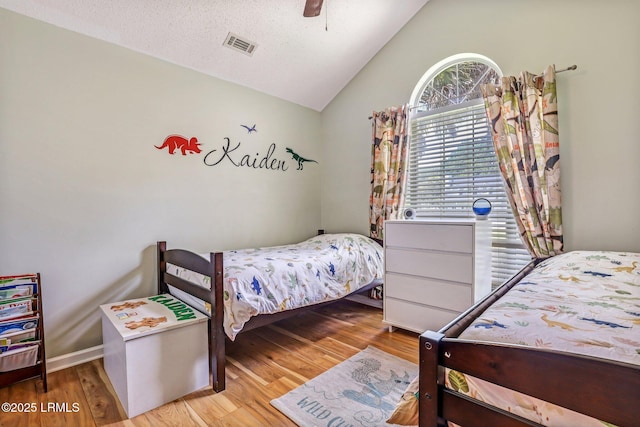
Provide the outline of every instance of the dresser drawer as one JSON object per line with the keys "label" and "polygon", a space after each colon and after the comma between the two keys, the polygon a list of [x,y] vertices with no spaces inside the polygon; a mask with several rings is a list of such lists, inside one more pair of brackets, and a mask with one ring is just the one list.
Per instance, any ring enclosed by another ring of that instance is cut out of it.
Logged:
{"label": "dresser drawer", "polygon": [[426,249],[453,252],[468,253],[472,253],[473,249],[473,226],[470,224],[441,224],[416,221],[403,221],[399,222],[385,222],[385,245],[389,247],[396,246],[406,248]]}
{"label": "dresser drawer", "polygon": [[404,274],[471,284],[473,279],[473,259],[471,254],[442,253],[392,248],[387,247],[385,254],[385,272],[395,272]]}
{"label": "dresser drawer", "polygon": [[458,316],[458,312],[424,306],[416,303],[390,298],[385,295],[384,306],[384,322],[394,326],[420,333],[422,333],[428,330],[437,331],[443,327]]}
{"label": "dresser drawer", "polygon": [[436,280],[398,274],[389,273],[385,275],[384,288],[385,295],[391,298],[404,300],[427,305],[439,307],[450,310],[461,312],[467,309],[473,304],[472,295],[472,288],[470,284],[460,284],[444,282]]}

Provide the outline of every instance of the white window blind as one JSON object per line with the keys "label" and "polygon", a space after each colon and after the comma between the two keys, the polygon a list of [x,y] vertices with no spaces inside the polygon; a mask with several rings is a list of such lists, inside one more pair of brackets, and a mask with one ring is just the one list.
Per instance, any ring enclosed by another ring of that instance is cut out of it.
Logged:
{"label": "white window blind", "polygon": [[494,287],[502,283],[523,267],[531,258],[522,243],[506,195],[498,167],[489,126],[482,98],[415,113],[410,117],[410,135],[408,177],[406,200],[406,206],[416,209],[417,217],[449,218],[454,217],[473,217],[471,207],[474,200],[483,196],[491,202],[492,210],[489,219],[492,223],[492,283]]}

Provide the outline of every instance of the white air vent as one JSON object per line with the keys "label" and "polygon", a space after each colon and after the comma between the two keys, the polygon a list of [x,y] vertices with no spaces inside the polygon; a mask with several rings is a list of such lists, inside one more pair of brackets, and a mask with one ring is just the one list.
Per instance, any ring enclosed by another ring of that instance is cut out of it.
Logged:
{"label": "white air vent", "polygon": [[257,47],[256,43],[249,41],[233,33],[229,33],[223,45],[232,49],[237,50],[247,55],[251,56]]}

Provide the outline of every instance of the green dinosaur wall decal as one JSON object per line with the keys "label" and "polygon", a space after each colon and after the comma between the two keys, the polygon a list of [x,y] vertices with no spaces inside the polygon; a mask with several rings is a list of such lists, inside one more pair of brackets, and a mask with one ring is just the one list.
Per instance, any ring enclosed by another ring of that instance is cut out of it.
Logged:
{"label": "green dinosaur wall decal", "polygon": [[302,170],[303,168],[303,164],[306,162],[311,162],[318,163],[317,161],[310,159],[304,158],[299,155],[292,150],[292,149],[287,147],[285,151],[291,154],[293,159],[298,162],[298,166],[297,170]]}

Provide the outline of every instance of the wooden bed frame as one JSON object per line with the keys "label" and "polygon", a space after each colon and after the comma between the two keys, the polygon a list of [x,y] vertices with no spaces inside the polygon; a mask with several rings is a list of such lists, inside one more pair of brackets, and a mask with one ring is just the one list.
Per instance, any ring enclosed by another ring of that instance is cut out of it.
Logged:
{"label": "wooden bed frame", "polygon": [[432,427],[445,425],[447,420],[463,426],[541,426],[539,424],[475,400],[444,387],[444,371],[445,367],[500,385],[618,426],[637,426],[640,421],[640,366],[562,352],[515,345],[499,344],[457,339],[461,332],[471,324],[478,316],[526,275],[537,264],[534,260],[515,276],[438,332],[428,331],[420,336],[419,423],[420,427]]}
{"label": "wooden bed frame", "polygon": [[[209,261],[201,256],[189,251],[181,249],[175,249],[167,250],[165,241],[158,241],[157,246],[157,269],[158,293],[169,293],[168,284],[204,301],[211,304],[211,316],[208,322],[210,372],[212,376],[212,386],[215,391],[219,392],[225,389],[225,345],[226,337],[223,327],[224,308],[223,301],[223,252],[211,252]],[[252,317],[243,327],[242,332],[273,323],[334,302],[334,300],[272,314],[265,314]],[[167,273],[166,268],[167,263],[188,269],[211,278],[211,290]],[[368,290],[383,283],[381,278],[372,282],[365,286],[342,298]],[[324,234],[323,230],[319,230],[319,234]],[[380,244],[380,240],[372,239]]]}

